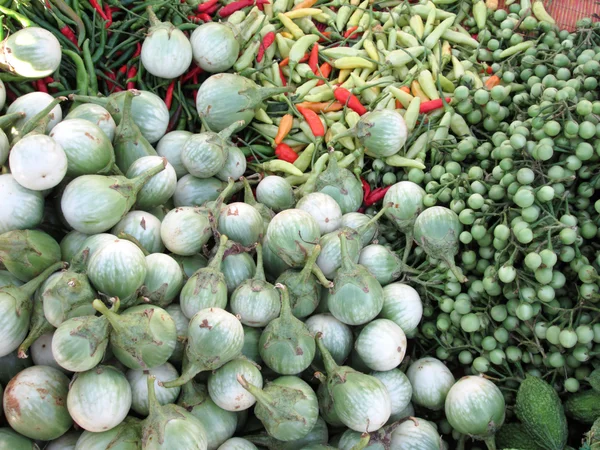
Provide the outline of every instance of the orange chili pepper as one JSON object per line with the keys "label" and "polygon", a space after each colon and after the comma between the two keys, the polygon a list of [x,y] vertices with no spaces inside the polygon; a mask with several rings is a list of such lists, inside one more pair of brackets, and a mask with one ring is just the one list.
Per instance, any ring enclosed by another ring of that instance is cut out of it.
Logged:
{"label": "orange chili pepper", "polygon": [[296,10],[306,8],[310,8],[313,6],[317,3],[317,0],[304,0],[293,7],[292,10]]}
{"label": "orange chili pepper", "polygon": [[411,92],[414,97],[420,97],[422,102],[426,102],[430,100],[429,98],[424,92],[421,88],[419,83],[417,81],[413,81],[411,84]]}
{"label": "orange chili pepper", "polygon": [[293,121],[293,116],[290,114],[285,114],[282,118],[279,124],[278,130],[277,134],[274,139],[275,144],[280,144],[286,137],[292,129]]}
{"label": "orange chili pepper", "polygon": [[500,77],[499,77],[496,75],[492,75],[485,81],[485,85],[486,89],[490,90],[491,89],[494,87],[499,85],[501,81]]}
{"label": "orange chili pepper", "polygon": [[[329,63],[325,62],[319,68],[316,74],[316,75],[320,76],[324,78],[328,78],[332,71],[332,67]],[[317,84],[317,86],[323,85],[325,83],[324,80],[319,80]]]}
{"label": "orange chili pepper", "polygon": [[344,105],[339,102],[304,102],[296,104],[297,108],[309,109],[317,113],[322,113],[339,111],[343,109]]}
{"label": "orange chili pepper", "polygon": [[325,133],[324,127],[321,121],[316,112],[312,111],[312,110],[300,107],[297,107],[298,110],[302,115],[308,124],[315,137],[323,137]]}
{"label": "orange chili pepper", "polygon": [[403,86],[399,88],[403,91],[410,94],[411,92],[410,88],[407,86]]}

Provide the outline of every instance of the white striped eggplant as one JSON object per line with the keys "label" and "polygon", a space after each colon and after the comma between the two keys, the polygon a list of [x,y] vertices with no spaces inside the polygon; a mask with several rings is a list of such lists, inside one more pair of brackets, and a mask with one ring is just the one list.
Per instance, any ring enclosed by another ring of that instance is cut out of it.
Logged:
{"label": "white striped eggplant", "polygon": [[140,55],[141,61],[145,69],[151,74],[157,77],[171,79],[178,77],[185,73],[188,69],[192,61],[192,46],[189,40],[185,34],[171,23],[167,21],[161,22],[153,11],[151,7],[147,7],[147,12],[150,24],[143,42]]}
{"label": "white striped eggplant", "polygon": [[79,119],[88,121],[97,126],[103,131],[110,142],[112,142],[114,138],[116,128],[116,124],[113,118],[110,114],[107,109],[102,106],[91,103],[83,103],[70,110],[65,119]]}
{"label": "white striped eggplant", "polygon": [[180,293],[180,305],[183,312],[190,320],[198,311],[208,308],[216,307],[219,308],[225,308],[227,301],[227,286],[224,275],[221,271],[221,265],[227,247],[228,237],[221,234],[219,246],[217,252],[207,267],[200,269],[187,280]]}
{"label": "white striped eggplant", "polygon": [[277,278],[276,283],[285,285],[288,289],[293,316],[301,319],[310,316],[316,309],[322,297],[322,286],[328,288],[332,287],[332,282],[326,279],[316,262],[321,250],[320,245],[316,245],[311,254],[304,267],[301,271],[289,269],[284,272]]}
{"label": "white striped eggplant", "polygon": [[391,412],[390,421],[393,422],[402,419],[401,415],[410,404],[412,396],[412,386],[407,376],[399,369],[397,368],[387,371],[374,371],[370,374],[380,380],[386,387],[390,396],[391,404]]}
{"label": "white striped eggplant", "polygon": [[404,332],[407,336],[411,336],[417,329],[423,315],[423,305],[420,297],[417,291],[412,287],[403,283],[393,283],[383,287],[384,302],[380,317],[391,320],[401,327]]}
{"label": "white striped eggplant", "polygon": [[174,366],[168,363],[150,369],[131,369],[126,372],[126,377],[130,385],[132,394],[132,410],[142,416],[148,416],[149,412],[148,395],[148,377],[152,375],[155,379],[154,383],[156,399],[160,405],[174,403],[177,399],[181,390],[180,387],[166,389],[159,383],[179,376]]}
{"label": "white striped eggplant", "polygon": [[357,212],[351,212],[343,215],[342,218],[342,226],[350,228],[358,231],[364,224],[370,223],[370,225],[362,229],[361,240],[363,247],[371,243],[379,231],[378,221],[372,222],[371,217],[365,214]]}
{"label": "white striped eggplant", "polygon": [[315,425],[305,437],[291,441],[280,441],[265,433],[254,435],[245,436],[245,439],[259,446],[268,448],[270,450],[300,450],[310,445],[323,444],[327,443],[329,435],[327,425],[323,419],[318,417]]}
{"label": "white striped eggplant", "polygon": [[[175,191],[177,183],[177,179],[175,170],[167,160],[164,170],[152,177],[142,188],[139,192],[136,199],[135,208],[147,211],[166,203],[171,198]],[[160,163],[162,158],[158,156],[144,156],[134,161],[130,166],[125,175],[129,178],[135,178]]]}
{"label": "white striped eggplant", "polygon": [[74,177],[87,174],[113,174],[118,173],[118,168],[115,172],[115,154],[111,141],[100,127],[87,120],[81,119],[66,119],[53,128],[49,136],[61,146],[67,157],[67,176]]}
{"label": "white striped eggplant", "polygon": [[385,319],[375,319],[364,326],[357,337],[355,343],[355,349],[359,356],[366,366],[373,370],[384,371],[391,370],[400,365],[404,358],[406,352],[407,344],[406,336],[402,330],[395,322]]}
{"label": "white striped eggplant", "polygon": [[147,266],[144,253],[132,242],[122,239],[114,239],[95,252],[89,259],[87,265],[87,273],[90,280],[96,289],[107,296],[120,298],[122,306],[127,306],[136,303],[138,292],[144,281],[147,273]]}
{"label": "white striped eggplant", "polygon": [[216,405],[214,401],[208,395],[206,386],[191,381],[182,386],[182,393],[177,403],[201,422],[206,432],[208,450],[215,450],[235,433],[238,421],[238,415],[234,412],[225,410]]}
{"label": "white striped eggplant", "polygon": [[54,332],[49,332],[42,335],[34,342],[30,348],[31,359],[35,365],[47,366],[52,367],[68,375],[71,373],[58,364],[53,355],[52,350],[52,344]]}
{"label": "white striped eggplant", "polygon": [[49,76],[59,68],[62,58],[61,47],[57,38],[50,31],[39,27],[31,26],[17,31],[9,35],[1,44],[0,54],[2,55],[0,59],[0,66],[4,70],[21,77],[37,79]]}
{"label": "white striped eggplant", "polygon": [[7,449],[14,450],[40,450],[40,447],[32,440],[16,432],[10,427],[2,427],[0,430],[0,444]]}
{"label": "white striped eggplant", "polygon": [[284,285],[276,284],[281,296],[281,312],[279,317],[271,321],[262,332],[259,344],[259,351],[262,359],[269,368],[282,375],[292,375],[297,374],[308,368],[314,358],[316,347],[313,336],[305,324],[292,314],[288,291]]}
{"label": "white striped eggplant", "polygon": [[194,60],[203,71],[214,73],[226,72],[232,67],[238,58],[240,51],[240,44],[231,26],[227,23],[210,22],[203,24],[196,28],[190,37]]}
{"label": "white striped eggplant", "polygon": [[[65,321],[55,330],[52,341],[52,351],[54,358],[60,366],[67,370],[75,372],[83,372],[93,369],[102,361],[109,342],[110,328],[108,320],[103,316],[88,315],[74,318]],[[117,311],[119,306],[117,301],[113,306],[113,311]]]}
{"label": "white striped eggplant", "polygon": [[[309,330],[315,335],[320,332],[322,344],[326,347],[337,364],[342,365],[351,352],[354,339],[351,328],[347,325],[341,322],[329,313],[316,314],[308,318],[305,323]],[[321,354],[318,348],[312,365],[320,369],[324,368]]]}
{"label": "white striped eggplant", "polygon": [[153,305],[140,305],[132,307],[120,314],[108,309],[100,300],[94,300],[93,304],[95,309],[103,314],[108,320],[112,328],[110,339],[111,348],[116,358],[129,369],[149,369],[164,364],[170,357],[175,347],[177,335],[174,321],[164,309]]}
{"label": "white striped eggplant", "polygon": [[249,253],[245,251],[245,248],[232,241],[228,241],[226,253],[221,266],[221,270],[223,274],[227,288],[228,295],[231,295],[236,288],[243,282],[253,276],[256,271],[256,264],[253,258]]}
{"label": "white striped eggplant", "polygon": [[177,255],[188,256],[198,253],[213,235],[212,227],[210,221],[210,216],[217,217],[225,200],[234,189],[234,184],[233,180],[229,180],[227,186],[223,188],[217,199],[213,202],[209,202],[203,207],[198,208],[194,207],[180,207],[170,210],[162,221],[161,228],[161,236],[166,248]]}
{"label": "white striped eggplant", "polygon": [[338,320],[349,325],[362,325],[374,319],[380,312],[384,304],[383,288],[371,273],[363,266],[354,263],[349,254],[346,235],[342,232],[340,236],[342,263],[333,282],[334,286],[330,290],[327,297],[327,304],[330,311]]}
{"label": "white striped eggplant", "polygon": [[401,260],[396,254],[387,247],[379,244],[371,244],[362,249],[359,256],[358,263],[366,267],[369,271],[383,287],[398,279],[404,272],[405,267]]}
{"label": "white striped eggplant", "polygon": [[242,350],[242,355],[251,361],[257,364],[262,364],[262,360],[260,356],[259,349],[259,343],[261,332],[262,330],[253,327],[243,326],[244,332],[244,344]]}
{"label": "white striped eggplant", "polygon": [[291,186],[285,178],[273,175],[269,175],[260,181],[256,188],[256,200],[269,208],[273,211],[277,213],[294,207],[295,201],[294,194]]}
{"label": "white striped eggplant", "polygon": [[173,197],[174,206],[178,207],[203,206],[206,202],[216,200],[224,188],[227,184],[214,177],[206,178],[198,178],[186,173],[178,181]]}
{"label": "white striped eggplant", "polygon": [[360,432],[377,430],[385,424],[391,415],[391,400],[386,387],[380,380],[372,376],[361,373],[348,366],[338,366],[327,349],[322,342],[318,334],[316,340],[322,355],[327,375],[327,389],[334,409],[341,422],[349,428]]}
{"label": "white striped eggplant", "polygon": [[111,366],[98,365],[94,369],[76,374],[71,383],[66,403],[70,414],[76,424],[85,430],[93,432],[102,432],[117,427],[125,418],[131,406],[132,400],[131,388],[124,374],[117,369]]}
{"label": "white striped eggplant", "polygon": [[267,229],[265,238],[270,249],[275,254],[291,267],[304,267],[305,263],[317,242],[320,237],[320,233],[319,226],[311,215],[304,211],[296,209],[288,209],[277,214],[271,221]]}
{"label": "white striped eggplant", "polygon": [[227,411],[236,412],[247,410],[253,406],[256,402],[256,398],[239,384],[237,377],[241,375],[250,383],[259,388],[263,387],[263,379],[259,366],[255,363],[244,358],[237,358],[230,361],[209,375],[207,386],[209,395],[213,402],[221,408]]}
{"label": "white striped eggplant", "polygon": [[[55,101],[54,97],[45,92],[32,92],[19,97],[7,107],[6,114],[19,113],[23,113],[26,115],[15,122],[11,132],[14,137],[20,135],[20,130],[34,117]],[[46,127],[46,132],[50,132],[62,119],[62,109],[56,102],[50,113],[50,121]]]}
{"label": "white striped eggplant", "polygon": [[[131,112],[133,123],[138,126],[143,137],[151,144],[156,142],[164,136],[167,129],[170,117],[169,112],[164,101],[154,93],[147,91],[130,90],[135,96],[132,103]],[[107,97],[98,97],[74,95],[72,100],[96,104],[105,107],[113,118],[115,122],[120,123],[124,112],[124,105],[129,91],[116,92]]]}
{"label": "white striped eggplant", "polygon": [[303,380],[295,376],[282,376],[269,383],[262,389],[248,382],[243,376],[239,374],[238,379],[239,383],[257,399],[257,404],[254,411],[256,416],[263,424],[269,434],[276,439],[283,441],[292,441],[304,438],[312,429],[315,425],[319,414],[317,396],[310,386]]}
{"label": "white striped eggplant", "polygon": [[45,366],[33,366],[22,371],[9,382],[5,389],[3,402],[6,419],[12,428],[19,433],[31,439],[48,440],[56,439],[65,433],[72,426],[73,422],[66,405],[69,388],[69,380],[66,375],[54,368]]}
{"label": "white striped eggplant", "polygon": [[249,246],[257,242],[264,233],[263,219],[258,210],[251,205],[241,202],[235,202],[228,205],[224,205],[220,212],[218,222],[218,231],[222,234],[227,235],[229,239],[239,243],[244,246]]}
{"label": "white striped eggplant", "polygon": [[116,165],[120,169],[122,173],[127,173],[132,164],[138,159],[147,156],[157,156],[157,153],[150,143],[144,136],[137,123],[135,122],[132,111],[132,105],[134,96],[140,95],[138,91],[130,91],[125,91],[124,101],[121,118],[115,132],[115,137],[113,141],[114,147]]}
{"label": "white striped eggplant", "polygon": [[142,423],[142,448],[146,450],[169,450],[174,449],[207,450],[208,446],[207,435],[203,425],[197,418],[182,407],[174,404],[161,405],[156,398],[155,389],[155,376],[147,376],[148,392],[149,415]]}
{"label": "white striped eggplant", "polygon": [[68,269],[51,275],[40,287],[39,294],[43,308],[44,316],[53,327],[57,327],[66,320],[70,318],[96,314],[91,304],[95,297],[95,293],[86,274],[86,263],[89,253],[89,249],[85,249],[79,253],[71,263]]}
{"label": "white striped eggplant", "polygon": [[336,157],[331,157],[327,169],[321,173],[316,182],[316,191],[329,195],[338,203],[343,214],[357,211],[360,207],[363,201],[363,188],[361,183],[353,173],[344,168],[339,168]]}
{"label": "white striped eggplant", "polygon": [[161,253],[156,253],[146,256],[146,263],[148,268],[144,283],[140,292],[142,296],[153,304],[164,308],[170,304],[180,292],[184,284],[183,276],[183,272],[178,263],[171,256]]}
{"label": "white striped eggplant", "polygon": [[176,379],[162,384],[166,387],[180,386],[191,380],[194,376],[202,371],[215,370],[240,355],[243,344],[243,326],[235,316],[220,308],[208,308],[200,311],[193,316],[188,327],[188,336],[184,356],[181,376]]}
{"label": "white striped eggplant", "polygon": [[165,248],[160,234],[161,226],[161,221],[150,213],[144,211],[134,210],[129,212],[112,228],[111,233],[120,237],[120,233],[124,233],[123,237],[126,239],[133,237],[141,247],[151,254],[159,254],[163,252]]}
{"label": "white striped eggplant", "polygon": [[76,443],[74,450],[105,450],[111,447],[121,450],[139,450],[141,446],[142,433],[141,428],[141,421],[136,418],[128,416],[118,425],[110,430],[101,432],[96,432],[84,431]]}
{"label": "white striped eggplant", "polygon": [[201,85],[196,97],[196,108],[200,117],[204,119],[208,128],[216,132],[223,130],[235,122],[242,120],[247,127],[253,119],[255,114],[254,110],[262,101],[272,96],[290,91],[290,88],[280,88],[276,87],[270,88],[260,87],[253,81],[248,78],[236,74],[220,73],[207,78]]}
{"label": "white striped eggplant", "polygon": [[61,250],[59,245],[54,238],[44,232],[37,230],[15,230],[4,233],[0,235],[0,261],[11,274],[22,281],[29,281],[38,275],[51,265],[61,260]]}
{"label": "white striped eggplant", "polygon": [[175,323],[177,336],[175,349],[174,349],[169,361],[173,363],[178,364],[182,362],[185,348],[185,343],[187,335],[189,320],[183,313],[179,304],[177,303],[172,303],[165,308],[174,321]]}
{"label": "white striped eggplant", "polygon": [[61,210],[68,224],[77,231],[88,234],[95,234],[107,231],[119,222],[122,218],[135,204],[137,195],[143,186],[155,175],[164,169],[166,161],[164,161],[132,180],[121,176],[85,175],[76,178],[68,184],[62,195],[61,202]]}
{"label": "white striped eggplant", "polygon": [[318,224],[323,235],[334,231],[342,226],[342,213],[339,205],[331,196],[318,192],[308,194],[300,199],[296,204],[296,208],[303,210],[311,214]]}
{"label": "white striped eggplant", "polygon": [[17,349],[27,335],[33,307],[32,296],[46,278],[56,271],[64,267],[64,263],[59,262],[52,265],[34,279],[19,287],[7,286],[0,288],[0,356],[5,356]]}
{"label": "white striped eggplant", "polygon": [[260,243],[256,246],[257,261],[257,265],[255,273],[253,277],[245,280],[234,290],[230,298],[229,306],[232,313],[239,316],[242,324],[254,327],[265,327],[274,319],[279,316],[281,308],[279,294],[274,286],[266,280],[263,267],[262,248]]}
{"label": "white striped eggplant", "polygon": [[219,132],[206,131],[201,133],[192,135],[184,144],[181,153],[181,161],[189,173],[198,178],[209,178],[214,176],[223,169],[227,160],[229,149],[231,146],[229,139],[233,133],[244,125],[244,121],[238,121],[233,123],[226,128]]}
{"label": "white striped eggplant", "polygon": [[217,450],[259,450],[254,444],[247,440],[242,438],[231,438],[224,442]]}
{"label": "white striped eggplant", "polygon": [[222,181],[226,181],[230,178],[237,180],[245,174],[247,166],[246,156],[238,147],[230,146],[228,150],[228,156],[222,169],[214,176]]}
{"label": "white striped eggplant", "polygon": [[0,233],[4,233],[13,230],[33,229],[41,224],[44,212],[44,199],[42,193],[38,191],[34,191],[23,187],[16,181],[13,174],[0,174],[0,202],[3,206],[0,210]]}
{"label": "white striped eggplant", "polygon": [[409,367],[406,374],[410,381],[413,388],[412,402],[425,408],[436,411],[443,408],[447,394],[455,382],[455,378],[443,362],[433,357],[425,357],[413,362]]}
{"label": "white striped eggplant", "polygon": [[85,240],[91,236],[89,235],[73,230],[68,232],[59,243],[61,251],[61,254],[65,261],[70,261],[74,258],[76,254],[83,250]]}
{"label": "white striped eggplant", "polygon": [[168,162],[172,165],[176,173],[178,180],[188,173],[181,160],[181,153],[184,143],[192,136],[191,132],[183,130],[176,130],[167,133],[159,140],[156,146],[156,151],[159,156],[166,158]]}

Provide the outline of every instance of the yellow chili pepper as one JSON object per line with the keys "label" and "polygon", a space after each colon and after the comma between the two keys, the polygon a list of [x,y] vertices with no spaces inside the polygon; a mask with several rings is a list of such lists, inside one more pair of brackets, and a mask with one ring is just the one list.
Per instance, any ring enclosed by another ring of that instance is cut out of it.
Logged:
{"label": "yellow chili pepper", "polygon": [[388,86],[387,88],[394,98],[400,101],[404,108],[408,108],[412,102],[415,97],[412,95],[396,87],[392,86]]}
{"label": "yellow chili pepper", "polygon": [[257,108],[255,111],[255,119],[266,124],[273,124],[273,122],[271,118],[266,112],[263,108]]}
{"label": "yellow chili pepper", "polygon": [[339,71],[338,79],[338,83],[341,84],[345,82],[348,78],[352,72],[352,69],[343,69]]}
{"label": "yellow chili pepper", "polygon": [[291,11],[285,13],[284,15],[290,19],[296,19],[306,17],[311,17],[322,13],[322,10],[317,8],[304,8],[300,9],[294,9]]}
{"label": "yellow chili pepper", "polygon": [[304,36],[304,32],[288,17],[281,13],[280,12],[277,16],[282,25],[290,32],[295,39],[298,39]]}
{"label": "yellow chili pepper", "polygon": [[422,39],[424,34],[424,26],[422,18],[418,15],[412,15],[409,21],[410,27],[413,31],[417,38]]}
{"label": "yellow chili pepper", "polygon": [[364,40],[366,41],[362,44],[369,57],[373,60],[377,62],[379,62],[379,54],[376,47],[375,46],[371,40]]}
{"label": "yellow chili pepper", "polygon": [[344,69],[367,68],[373,70],[377,70],[377,64],[360,57],[344,57],[333,61],[333,66],[338,69]]}

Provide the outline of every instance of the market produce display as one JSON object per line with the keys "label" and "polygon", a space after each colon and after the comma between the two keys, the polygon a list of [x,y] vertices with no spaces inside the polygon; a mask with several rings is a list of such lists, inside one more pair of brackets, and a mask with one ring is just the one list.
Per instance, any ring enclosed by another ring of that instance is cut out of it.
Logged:
{"label": "market produce display", "polygon": [[600,25],[582,16],[572,31],[560,29],[542,0],[443,0],[213,0],[157,1],[0,0],[0,109],[0,393],[1,397],[0,450],[271,449],[525,450],[600,449],[600,194]]}

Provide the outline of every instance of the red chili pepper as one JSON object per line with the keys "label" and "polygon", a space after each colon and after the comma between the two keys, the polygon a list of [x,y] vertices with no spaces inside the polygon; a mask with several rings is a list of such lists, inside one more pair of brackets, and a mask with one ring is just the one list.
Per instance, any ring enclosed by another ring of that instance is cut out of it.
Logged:
{"label": "red chili pepper", "polygon": [[209,14],[205,13],[199,13],[194,17],[204,22],[211,22],[212,20],[211,16]]}
{"label": "red chili pepper", "polygon": [[366,202],[368,197],[369,197],[371,190],[371,188],[368,182],[363,178],[360,179],[362,184],[364,194],[363,195],[363,202]]}
{"label": "red chili pepper", "polygon": [[486,70],[487,74],[490,74],[490,76],[493,72],[493,70],[491,66],[488,66]]}
{"label": "red chili pepper", "polygon": [[137,57],[141,55],[141,51],[142,47],[140,42],[137,42],[136,45],[136,49],[132,57],[133,58]]}
{"label": "red chili pepper", "polygon": [[384,188],[378,188],[372,191],[370,195],[368,197],[365,202],[365,206],[370,206],[376,203],[381,200],[385,197],[385,195],[390,188],[392,186],[388,186]]}
{"label": "red chili pepper", "polygon": [[264,36],[259,48],[257,56],[257,62],[261,62],[264,56],[265,51],[274,43],[276,37],[275,33],[271,31],[272,32],[269,32]]}
{"label": "red chili pepper", "polygon": [[206,15],[207,14],[212,16],[221,6],[222,5],[216,4],[215,4],[206,11]]}
{"label": "red chili pepper", "polygon": [[238,0],[227,5],[218,10],[218,15],[222,18],[227,17],[236,12],[242,9],[253,5],[255,0]]}
{"label": "red chili pepper", "polygon": [[112,14],[113,14],[113,10],[109,5],[107,2],[104,6],[104,11],[106,16],[106,20],[105,27],[106,28],[108,29],[112,24],[113,23],[113,19]]}
{"label": "red chili pepper", "polygon": [[[133,77],[134,79],[137,74],[137,70],[136,66],[132,66],[127,73],[127,79],[132,79]],[[133,89],[135,89],[135,81],[128,81],[126,87],[128,90]]]}
{"label": "red chili pepper", "polygon": [[317,113],[311,110],[306,108],[298,107],[298,110],[302,115],[307,122],[309,126],[315,137],[320,137],[324,136],[325,132],[324,127]]}
{"label": "red chili pepper", "polygon": [[65,37],[79,48],[78,45],[77,39],[73,31],[68,25],[64,25],[60,30],[61,32]]}
{"label": "red chili pepper", "polygon": [[341,103],[347,105],[351,109],[356,112],[361,116],[367,113],[367,109],[361,104],[358,98],[345,88],[338,87],[334,91],[334,97]]}
{"label": "red chili pepper", "polygon": [[91,6],[95,9],[100,16],[100,17],[106,21],[108,20],[108,19],[102,8],[98,2],[97,0],[90,0],[90,2]]}
{"label": "red chili pepper", "polygon": [[173,96],[175,85],[175,81],[173,80],[169,85],[166,91],[165,98],[165,103],[168,109],[170,110],[171,108]]}
{"label": "red chili pepper", "polygon": [[219,0],[209,0],[204,3],[198,5],[197,10],[196,8],[197,13],[205,13],[213,6],[217,4]]}
{"label": "red chili pepper", "polygon": [[48,89],[45,82],[41,79],[40,79],[38,80],[37,80],[33,83],[35,88],[40,92],[48,93]]}
{"label": "red chili pepper", "polygon": [[286,78],[282,70],[282,68],[283,67],[279,66],[279,71],[281,80],[284,87],[287,86]]}
{"label": "red chili pepper", "polygon": [[319,53],[318,55],[319,46],[316,44],[314,44],[310,53],[309,57],[308,64],[310,68],[315,75],[318,75],[318,69],[319,69],[318,65]]}
{"label": "red chili pepper", "polygon": [[[444,104],[442,99],[434,99],[436,100],[431,100],[420,104],[420,113],[427,113],[437,109],[442,108]],[[446,103],[450,103],[451,99],[452,98],[446,98]]]}
{"label": "red chili pepper", "polygon": [[275,155],[280,159],[292,163],[298,158],[297,154],[291,147],[283,143],[281,143],[276,146],[275,151]]}
{"label": "red chili pepper", "polygon": [[181,116],[182,109],[182,105],[180,103],[177,108],[171,117],[167,128],[167,133],[173,130],[175,127]]}
{"label": "red chili pepper", "polygon": [[44,78],[43,79],[46,84],[47,84],[55,82],[56,81],[52,78],[54,77],[49,76]]}
{"label": "red chili pepper", "polygon": [[321,32],[322,37],[320,37],[318,42],[320,43],[328,41],[331,35],[331,32],[318,30]]}
{"label": "red chili pepper", "polygon": [[[116,81],[116,76],[112,71],[105,72],[105,74],[110,80]],[[115,84],[107,80],[105,80],[107,87],[108,90],[111,91],[115,88]]]}
{"label": "red chili pepper", "polygon": [[395,102],[395,108],[398,109],[402,109],[403,106],[400,101],[396,99]]}
{"label": "red chili pepper", "polygon": [[181,82],[182,84],[193,78],[195,74],[196,75],[202,73],[202,69],[198,66],[194,66],[193,68],[189,70],[186,74],[181,77]]}
{"label": "red chili pepper", "polygon": [[357,32],[354,36],[353,34],[358,28],[358,26],[354,26],[350,28],[344,33],[344,38],[347,39],[352,39],[357,37],[358,35],[358,33]]}
{"label": "red chili pepper", "polygon": [[268,0],[256,0],[255,6],[256,5],[260,11],[263,11],[264,9],[264,5],[269,4],[270,4],[270,1]]}

